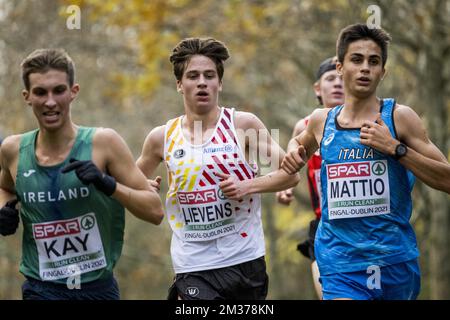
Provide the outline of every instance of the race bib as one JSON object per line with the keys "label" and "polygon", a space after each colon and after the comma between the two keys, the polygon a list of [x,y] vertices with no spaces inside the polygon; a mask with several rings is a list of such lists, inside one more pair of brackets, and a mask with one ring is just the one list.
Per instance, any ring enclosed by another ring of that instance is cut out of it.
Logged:
{"label": "race bib", "polygon": [[329,219],[356,218],[386,214],[390,213],[390,195],[387,160],[342,163],[326,165],[327,179],[327,189],[328,213]]}
{"label": "race bib", "polygon": [[234,209],[229,201],[225,197],[219,188],[199,191],[183,192],[177,192],[177,197],[181,212],[184,219],[184,226],[182,232],[184,241],[204,241],[216,239],[237,232],[235,222],[235,218]]}
{"label": "race bib", "polygon": [[33,233],[38,252],[39,260],[39,270],[40,276],[43,281],[62,279],[73,275],[74,273],[81,274],[100,269],[105,268],[107,264],[99,231],[97,222],[94,213],[89,213],[82,216],[72,219],[33,224]]}

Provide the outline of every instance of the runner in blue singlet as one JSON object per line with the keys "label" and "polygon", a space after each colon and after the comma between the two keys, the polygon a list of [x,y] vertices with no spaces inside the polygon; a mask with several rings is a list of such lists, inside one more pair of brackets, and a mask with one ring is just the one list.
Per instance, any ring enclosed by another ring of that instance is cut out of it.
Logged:
{"label": "runner in blue singlet", "polygon": [[344,81],[345,103],[332,109],[318,109],[314,111],[304,132],[290,141],[287,154],[281,166],[288,173],[293,174],[303,167],[311,155],[319,148],[323,160],[321,170],[322,217],[316,236],[315,251],[322,282],[324,299],[415,299],[420,292],[420,273],[418,263],[419,254],[414,232],[409,222],[412,210],[411,193],[414,176],[433,188],[450,193],[450,166],[445,156],[429,139],[421,119],[410,107],[398,104],[392,99],[381,99],[376,96],[376,88],[386,73],[384,68],[387,58],[387,48],[391,37],[382,29],[371,29],[361,23],[346,27],[341,31],[337,44],[337,69]]}

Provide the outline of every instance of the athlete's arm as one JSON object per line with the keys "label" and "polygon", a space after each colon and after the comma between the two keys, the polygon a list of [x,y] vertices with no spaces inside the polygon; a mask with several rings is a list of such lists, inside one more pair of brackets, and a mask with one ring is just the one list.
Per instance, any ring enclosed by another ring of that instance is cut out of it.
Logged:
{"label": "athlete's arm", "polygon": [[241,145],[245,144],[245,148],[251,156],[257,154],[257,159],[264,164],[270,164],[276,170],[257,178],[240,181],[234,176],[227,175],[220,172],[216,174],[224,180],[219,185],[226,196],[231,199],[240,199],[244,196],[250,194],[281,191],[294,186],[299,182],[299,174],[290,175],[280,169],[280,164],[285,154],[281,147],[275,142],[262,122],[258,117],[253,114],[245,112],[235,112],[235,125]]}
{"label": "athlete's arm", "polygon": [[[2,169],[0,171],[0,207],[2,207],[10,200],[16,198],[15,191],[15,184],[14,180],[12,176],[16,171],[19,149],[20,139],[20,135],[14,135],[4,139],[2,144],[0,148],[0,165]],[[13,166],[14,168],[14,173],[11,173]]]}
{"label": "athlete's arm", "polygon": [[136,162],[137,165],[144,174],[148,179],[149,185],[159,191],[160,187],[161,177],[159,176],[152,180],[150,179],[159,165],[163,161],[164,153],[164,136],[165,126],[160,126],[155,128],[149,133],[144,142],[142,151],[140,156]]}
{"label": "athlete's arm", "polygon": [[[290,205],[290,204],[294,198],[293,192],[294,188],[292,186],[291,188],[281,191],[280,191],[276,193],[277,201],[282,204],[286,205]],[[298,121],[294,127],[291,138],[294,138],[306,129],[306,123],[305,119],[302,119]]]}
{"label": "athlete's arm", "polygon": [[292,174],[300,170],[319,147],[319,143],[321,139],[324,125],[329,109],[316,109],[312,114],[305,129],[299,134],[289,141],[286,157],[285,155],[281,166],[288,174]]}
{"label": "athlete's arm", "polygon": [[302,119],[298,121],[295,126],[292,133],[292,137],[290,138],[294,138],[300,134],[305,130],[307,126],[307,121],[306,123],[305,119]]}
{"label": "athlete's arm", "polygon": [[420,118],[409,106],[397,105],[394,111],[394,119],[399,141],[392,137],[388,128],[380,118],[375,122],[366,121],[361,130],[361,143],[376,149],[379,151],[389,155],[395,155],[395,148],[401,141],[409,147],[406,155],[399,159],[399,162],[414,173],[418,178],[428,185],[436,189],[450,193],[450,165],[445,157],[442,153],[429,139],[425,128]]}
{"label": "athlete's arm", "polygon": [[15,194],[15,184],[10,171],[11,163],[16,163],[15,159],[17,159],[19,147],[19,135],[5,140],[0,150],[0,164],[2,168],[0,172],[0,235],[6,236],[14,234],[18,228],[19,222],[19,213],[16,208],[17,200]]}
{"label": "athlete's arm", "polygon": [[145,177],[136,165],[130,150],[120,135],[111,129],[97,129],[96,133],[93,140],[93,158],[98,159],[105,158],[105,167],[108,173],[116,179],[117,185],[116,189],[112,195],[118,201],[137,217],[143,220],[156,224],[160,224],[164,216],[162,204],[158,194],[153,188],[150,188]]}

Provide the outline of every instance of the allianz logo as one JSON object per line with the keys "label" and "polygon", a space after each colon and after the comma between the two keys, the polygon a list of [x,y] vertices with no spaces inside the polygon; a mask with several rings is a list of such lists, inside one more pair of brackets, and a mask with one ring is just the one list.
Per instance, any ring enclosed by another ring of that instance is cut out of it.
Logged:
{"label": "allianz logo", "polygon": [[233,146],[228,144],[227,145],[219,147],[208,147],[203,149],[203,153],[208,153],[225,152],[233,152]]}

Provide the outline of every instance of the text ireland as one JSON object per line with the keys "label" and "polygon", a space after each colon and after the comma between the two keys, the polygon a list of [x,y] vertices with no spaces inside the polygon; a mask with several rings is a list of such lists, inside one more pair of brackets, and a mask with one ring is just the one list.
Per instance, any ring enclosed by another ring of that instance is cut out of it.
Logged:
{"label": "text ireland", "polygon": [[59,190],[54,192],[50,191],[26,192],[22,193],[23,197],[23,202],[28,203],[38,203],[57,202],[89,197],[89,188],[85,187],[78,188],[74,188],[63,190]]}

